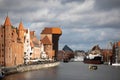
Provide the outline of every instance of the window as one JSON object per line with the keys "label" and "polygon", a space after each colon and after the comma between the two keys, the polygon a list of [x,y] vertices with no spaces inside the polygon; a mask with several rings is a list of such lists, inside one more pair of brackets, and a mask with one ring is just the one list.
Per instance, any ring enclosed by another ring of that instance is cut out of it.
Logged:
{"label": "window", "polygon": [[3,57],[4,57],[3,53],[2,56]]}
{"label": "window", "polygon": [[2,47],[4,47],[4,44],[2,44]]}
{"label": "window", "polygon": [[13,32],[12,35],[13,37]]}
{"label": "window", "polygon": [[0,36],[3,37],[3,35]]}

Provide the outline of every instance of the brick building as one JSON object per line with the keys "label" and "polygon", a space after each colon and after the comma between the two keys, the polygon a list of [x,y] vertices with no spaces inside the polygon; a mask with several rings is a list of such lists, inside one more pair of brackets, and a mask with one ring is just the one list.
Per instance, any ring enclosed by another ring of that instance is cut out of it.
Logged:
{"label": "brick building", "polygon": [[41,43],[43,43],[44,47],[44,49],[49,58],[49,59],[53,60],[57,58],[56,57],[58,52],[58,44],[59,38],[62,33],[61,29],[57,27],[48,28],[46,27],[43,31],[42,29],[41,36]]}
{"label": "brick building", "polygon": [[107,63],[111,64],[112,62],[113,50],[111,49],[102,49],[101,52],[102,50],[103,60],[106,64]]}
{"label": "brick building", "polygon": [[120,41],[118,41],[114,43],[113,46],[113,63],[120,63]]}
{"label": "brick building", "polygon": [[[0,26],[0,66],[8,67],[15,66],[19,65],[24,64],[32,60],[44,58],[52,59],[52,61],[55,57],[58,51],[58,43],[59,37],[62,33],[61,29],[56,27],[50,28],[46,28],[42,31],[41,36],[41,40],[38,40],[34,33],[34,31],[29,31],[29,29],[24,29],[24,27],[21,21],[18,27],[19,28],[16,28],[12,25],[10,20],[8,16],[7,16],[3,25]],[[42,54],[44,55],[41,55]]]}
{"label": "brick building", "polygon": [[41,52],[42,50],[41,49],[42,47],[40,43],[40,39],[39,41],[35,35],[34,31],[30,31],[30,42],[32,50],[33,51],[31,55],[31,59],[40,59],[41,57]]}
{"label": "brick building", "polygon": [[19,65],[24,63],[24,58],[23,60],[24,55],[23,53],[24,49],[23,51],[24,47],[23,43],[24,41],[24,33],[22,24],[21,22],[18,29],[14,27],[13,26],[10,21],[9,17],[7,16],[5,21],[3,25],[0,26],[0,65],[3,66],[12,66]]}

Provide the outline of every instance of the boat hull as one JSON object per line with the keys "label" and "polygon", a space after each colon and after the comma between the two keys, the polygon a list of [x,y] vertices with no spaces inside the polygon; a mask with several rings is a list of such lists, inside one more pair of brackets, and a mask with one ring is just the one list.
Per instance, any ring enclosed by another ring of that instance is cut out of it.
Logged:
{"label": "boat hull", "polygon": [[84,63],[91,64],[103,64],[103,62],[99,60],[93,60],[87,59],[83,61]]}

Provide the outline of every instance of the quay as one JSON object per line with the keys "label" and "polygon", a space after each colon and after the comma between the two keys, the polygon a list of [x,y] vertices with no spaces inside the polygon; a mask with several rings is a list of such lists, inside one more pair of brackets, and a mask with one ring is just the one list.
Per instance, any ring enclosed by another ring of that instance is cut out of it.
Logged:
{"label": "quay", "polygon": [[59,62],[53,62],[49,63],[46,63],[38,64],[24,65],[17,66],[13,67],[7,67],[1,68],[4,72],[5,75],[8,75],[16,73],[30,71],[35,70],[39,70],[44,68],[48,68],[57,66],[61,63]]}

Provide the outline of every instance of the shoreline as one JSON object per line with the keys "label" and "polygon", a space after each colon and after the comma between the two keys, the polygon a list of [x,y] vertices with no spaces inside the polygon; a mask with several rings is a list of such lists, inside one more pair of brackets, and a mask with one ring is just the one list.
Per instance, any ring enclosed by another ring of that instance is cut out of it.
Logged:
{"label": "shoreline", "polygon": [[43,69],[44,68],[48,68],[57,66],[61,63],[59,62],[53,62],[51,63],[39,64],[27,65],[14,67],[7,68],[3,68],[4,73],[5,75],[9,75],[17,73],[30,71]]}

